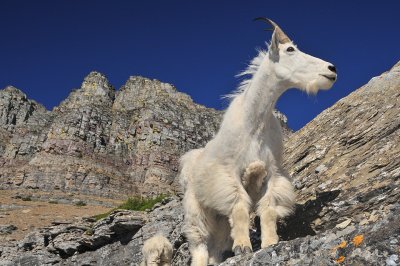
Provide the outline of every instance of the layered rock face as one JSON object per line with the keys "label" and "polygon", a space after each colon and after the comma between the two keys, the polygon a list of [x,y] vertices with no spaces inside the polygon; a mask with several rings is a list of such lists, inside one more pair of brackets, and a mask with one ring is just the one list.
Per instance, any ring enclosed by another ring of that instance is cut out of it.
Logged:
{"label": "layered rock face", "polygon": [[316,220],[315,230],[318,231],[332,228],[338,223],[351,220],[351,224],[365,224],[377,219],[383,213],[387,211],[387,206],[399,202],[400,198],[399,188],[400,166],[400,66],[399,63],[388,72],[373,78],[365,85],[341,100],[318,116],[304,128],[292,135],[286,143],[286,148],[284,156],[286,169],[290,169],[290,173],[298,190],[298,201],[303,202],[313,199],[315,194],[319,194],[325,191],[330,191],[332,195],[337,194],[334,201],[318,215],[320,219]]}
{"label": "layered rock face", "polygon": [[103,74],[92,72],[87,76],[79,89],[75,90],[57,107],[50,113],[41,105],[27,99],[26,95],[17,89],[10,87],[0,91],[0,188],[7,189],[17,187],[47,190],[77,191],[81,193],[121,197],[132,194],[153,194],[172,192],[176,187],[175,177],[178,169],[178,159],[185,151],[204,145],[215,133],[221,120],[221,112],[194,103],[188,95],[178,92],[172,85],[141,77],[131,77],[117,93]]}
{"label": "layered rock face", "polygon": [[43,128],[48,126],[51,116],[49,112],[41,105],[32,100],[27,99],[27,96],[19,90],[11,86],[7,86],[4,90],[0,90],[0,165],[4,166],[8,157],[9,158],[15,159],[15,164],[17,155],[30,157],[39,150],[39,148],[46,138],[46,134],[43,132]]}

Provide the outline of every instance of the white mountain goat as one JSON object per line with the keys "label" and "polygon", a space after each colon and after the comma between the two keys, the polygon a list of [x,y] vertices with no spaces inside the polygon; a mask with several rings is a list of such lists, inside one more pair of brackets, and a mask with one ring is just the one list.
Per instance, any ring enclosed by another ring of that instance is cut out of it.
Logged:
{"label": "white mountain goat", "polygon": [[335,67],[329,63],[301,52],[280,28],[277,24],[267,18],[259,18],[271,24],[274,30],[268,51],[260,51],[258,55],[241,75],[250,75],[249,79],[243,81],[237,91],[232,96],[232,100],[226,112],[218,133],[204,148],[190,151],[181,158],[181,167],[180,180],[185,192],[184,200],[185,218],[184,232],[188,240],[192,259],[192,265],[204,265],[221,262],[223,251],[231,250],[236,254],[248,253],[252,251],[249,234],[250,219],[249,214],[251,206],[256,203],[256,211],[260,218],[262,248],[278,242],[276,227],[277,219],[289,215],[294,203],[295,195],[291,184],[281,167],[283,146],[280,124],[273,114],[274,107],[279,97],[290,88],[298,88],[309,93],[315,93],[320,89],[329,89],[337,79]]}

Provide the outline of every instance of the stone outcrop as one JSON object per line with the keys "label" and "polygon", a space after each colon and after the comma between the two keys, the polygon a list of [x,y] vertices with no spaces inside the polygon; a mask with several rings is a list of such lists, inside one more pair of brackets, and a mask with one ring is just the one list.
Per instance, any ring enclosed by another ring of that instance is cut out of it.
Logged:
{"label": "stone outcrop", "polygon": [[41,145],[46,140],[46,134],[42,129],[47,127],[51,118],[50,112],[47,111],[45,107],[32,100],[29,100],[26,95],[19,90],[11,86],[9,86],[0,91],[0,165],[2,169],[0,177],[6,167],[7,158],[15,159],[15,163],[18,164],[16,157],[25,156],[31,158],[33,154],[39,150]]}
{"label": "stone outcrop", "polygon": [[315,232],[332,228],[342,222],[351,220],[351,224],[368,223],[377,219],[386,206],[399,202],[400,198],[399,188],[400,164],[400,67],[396,66],[390,71],[372,79],[365,85],[339,101],[330,108],[324,111],[305,127],[291,136],[290,140],[286,142],[285,159],[285,165],[294,179],[294,183],[298,191],[298,202],[304,202],[314,200],[316,195],[328,191],[335,197],[314,219]]}
{"label": "stone outcrop", "polygon": [[400,245],[398,240],[400,237],[400,221],[397,216],[400,215],[400,208],[398,204],[389,215],[372,224],[363,226],[357,225],[352,225],[342,229],[335,228],[314,236],[309,235],[301,238],[297,238],[286,242],[280,242],[275,245],[248,255],[248,256],[229,258],[221,265],[310,265],[396,265],[400,262],[398,257]]}
{"label": "stone outcrop", "polygon": [[[142,259],[141,251],[144,241],[148,239],[157,233],[163,233],[171,242],[175,244],[175,248],[180,246],[184,241],[181,234],[181,226],[183,219],[183,211],[180,201],[175,198],[167,198],[160,204],[156,205],[150,213],[121,210],[114,211],[107,217],[97,222],[91,218],[86,218],[74,223],[60,223],[53,226],[43,228],[28,235],[22,240],[17,243],[13,242],[5,243],[0,245],[0,265],[76,265],[138,265]],[[187,255],[183,258],[188,260]]]}
{"label": "stone outcrop", "polygon": [[[126,211],[115,211],[108,217],[96,222],[92,219],[87,218],[72,224],[57,224],[32,233],[19,242],[8,242],[0,245],[0,265],[139,265],[142,260],[141,251],[144,241],[159,232],[167,237],[174,247],[174,256],[172,265],[190,265],[190,257],[187,244],[182,234],[183,209],[179,199],[168,199],[149,213]],[[228,258],[222,265],[337,265],[343,262],[346,265],[395,265],[399,262],[398,258],[400,227],[398,216],[400,212],[400,204],[394,204],[389,210],[376,221],[369,224],[358,224],[342,226],[330,229],[315,235],[304,233],[303,237],[298,237],[293,233],[291,241],[282,241],[271,247],[261,250],[255,245],[259,240],[259,231],[251,232],[252,240],[255,253],[248,255]],[[289,219],[293,221],[298,218],[294,216]]]}

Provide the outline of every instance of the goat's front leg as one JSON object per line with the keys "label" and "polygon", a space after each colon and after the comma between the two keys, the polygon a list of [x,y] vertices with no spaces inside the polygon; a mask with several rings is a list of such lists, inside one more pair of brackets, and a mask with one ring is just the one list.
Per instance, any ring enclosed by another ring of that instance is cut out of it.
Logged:
{"label": "goat's front leg", "polygon": [[271,245],[278,243],[279,239],[279,237],[277,233],[277,220],[278,216],[276,211],[275,211],[274,207],[273,207],[268,206],[263,208],[259,208],[260,215],[261,235],[261,248],[265,248]]}
{"label": "goat's front leg", "polygon": [[246,192],[241,185],[238,192],[238,198],[237,202],[233,205],[232,211],[230,215],[229,220],[231,227],[231,236],[233,240],[233,245],[232,249],[235,254],[236,255],[250,253],[252,252],[252,248],[249,235],[250,221],[249,208],[250,210],[250,200]]}
{"label": "goat's front leg", "polygon": [[278,169],[274,165],[268,169],[271,169],[271,175],[268,184],[267,190],[263,197],[260,200],[258,204],[257,212],[260,217],[261,233],[261,248],[264,248],[270,245],[275,244],[280,240],[277,234],[277,219],[287,216],[291,213],[294,203],[295,195],[292,184],[284,175],[280,174]]}

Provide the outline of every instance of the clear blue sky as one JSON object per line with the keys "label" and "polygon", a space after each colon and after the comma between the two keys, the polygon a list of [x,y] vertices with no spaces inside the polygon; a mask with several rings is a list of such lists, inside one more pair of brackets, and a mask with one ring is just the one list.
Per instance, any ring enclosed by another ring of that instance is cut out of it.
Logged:
{"label": "clear blue sky", "polygon": [[338,70],[338,81],[330,91],[320,93],[316,96],[309,96],[296,90],[289,91],[279,101],[278,108],[288,116],[290,126],[296,130],[303,126],[323,110],[365,83],[372,77],[386,71],[400,59],[400,1],[268,1],[264,0],[242,1],[186,1],[164,0],[152,1],[34,0],[0,0],[0,89],[12,84],[50,109],[61,102],[73,88],[79,87],[84,77],[92,70],[103,72],[117,89],[132,75],[141,75],[174,84],[179,90],[188,93],[196,102],[219,109],[226,108],[227,104],[221,97],[237,87],[238,81],[234,76],[244,68],[247,62],[255,56],[257,47],[265,47],[264,42],[270,39],[270,33],[263,31],[264,24],[251,21],[257,16],[266,16],[275,20],[303,51],[334,63]]}

